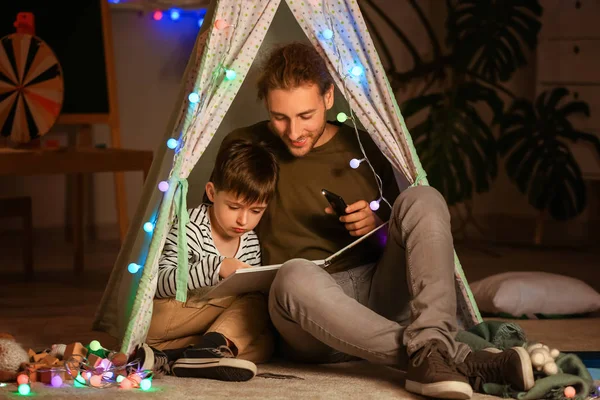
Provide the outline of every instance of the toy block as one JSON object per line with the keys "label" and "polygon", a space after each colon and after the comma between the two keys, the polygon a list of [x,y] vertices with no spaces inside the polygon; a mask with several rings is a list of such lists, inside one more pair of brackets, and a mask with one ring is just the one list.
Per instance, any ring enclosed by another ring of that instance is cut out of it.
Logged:
{"label": "toy block", "polygon": [[48,353],[44,352],[43,352],[33,355],[33,361],[36,363],[40,362],[43,359],[47,356],[48,356]]}
{"label": "toy block", "polygon": [[97,368],[100,364],[102,361],[104,359],[94,354],[90,354],[88,357],[88,365],[93,368]]}
{"label": "toy block", "polygon": [[28,351],[29,360],[30,362],[34,362],[34,356],[36,356],[36,352],[34,350],[30,349]]}
{"label": "toy block", "polygon": [[66,360],[70,358],[77,357],[83,357],[87,356],[88,351],[87,350],[80,342],[76,342],[68,345],[67,346],[64,353],[63,358],[64,359]]}
{"label": "toy block", "polygon": [[42,369],[38,372],[39,376],[39,381],[46,384],[50,384],[53,377],[58,375],[59,376],[60,376],[63,381],[67,381],[67,376],[70,376],[64,369],[60,368],[48,368],[46,369]]}
{"label": "toy block", "polygon": [[52,366],[58,363],[59,363],[59,359],[51,355],[47,355],[47,356],[43,358],[43,359],[39,361],[42,362],[49,366]]}

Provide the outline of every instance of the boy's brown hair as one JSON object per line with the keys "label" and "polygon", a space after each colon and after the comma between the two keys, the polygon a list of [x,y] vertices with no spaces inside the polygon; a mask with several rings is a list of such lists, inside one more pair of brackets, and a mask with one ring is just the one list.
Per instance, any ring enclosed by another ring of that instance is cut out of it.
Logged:
{"label": "boy's brown hair", "polygon": [[318,85],[321,95],[324,95],[334,82],[327,68],[325,62],[312,45],[301,43],[292,43],[277,48],[271,52],[268,58],[262,67],[262,72],[257,84],[258,90],[258,99],[263,100],[267,95],[270,90],[278,89],[282,89],[286,90],[298,87],[304,84],[311,83]]}
{"label": "boy's brown hair", "polygon": [[265,144],[246,139],[235,139],[220,148],[210,180],[218,191],[227,191],[231,192],[248,204],[259,203],[269,203],[275,192],[278,178],[279,168],[275,155]]}

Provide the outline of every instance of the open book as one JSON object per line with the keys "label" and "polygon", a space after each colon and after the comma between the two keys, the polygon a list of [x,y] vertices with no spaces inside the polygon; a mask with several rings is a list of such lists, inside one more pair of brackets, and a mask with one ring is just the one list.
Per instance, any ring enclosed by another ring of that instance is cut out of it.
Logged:
{"label": "open book", "polygon": [[[268,291],[275,277],[278,270],[282,264],[262,266],[239,269],[216,285],[200,289],[191,295],[197,300],[205,300],[230,296],[259,291]],[[332,255],[323,260],[314,260],[312,262],[321,267],[326,268],[335,261],[336,258],[344,252],[367,238],[387,224],[387,222],[359,238]]]}

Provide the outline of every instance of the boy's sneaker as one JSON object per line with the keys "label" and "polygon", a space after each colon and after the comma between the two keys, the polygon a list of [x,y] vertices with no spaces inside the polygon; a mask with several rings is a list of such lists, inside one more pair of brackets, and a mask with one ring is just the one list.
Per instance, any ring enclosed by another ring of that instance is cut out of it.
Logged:
{"label": "boy's sneaker", "polygon": [[522,347],[515,347],[501,352],[492,352],[488,349],[471,353],[467,357],[464,362],[458,365],[458,369],[467,377],[476,391],[482,392],[484,383],[508,384],[514,389],[520,391],[527,391],[534,386],[534,379],[532,363],[528,353],[526,349]]}
{"label": "boy's sneaker", "polygon": [[449,354],[444,343],[438,340],[431,340],[411,356],[406,376],[406,383],[405,387],[407,391],[426,396],[435,398],[452,399],[470,399],[473,393],[473,391],[468,379],[456,369],[455,363]]}
{"label": "boy's sneaker", "polygon": [[183,357],[177,360],[173,365],[171,370],[174,375],[178,377],[190,377],[212,379],[227,381],[247,381],[251,379],[256,375],[257,371],[256,365],[252,362],[235,358],[228,346],[220,346],[216,348],[192,348],[185,351]]}
{"label": "boy's sneaker", "polygon": [[139,363],[138,370],[151,370],[156,373],[161,374],[169,374],[170,372],[169,360],[166,354],[160,350],[151,347],[144,343],[137,346],[129,360],[129,363]]}

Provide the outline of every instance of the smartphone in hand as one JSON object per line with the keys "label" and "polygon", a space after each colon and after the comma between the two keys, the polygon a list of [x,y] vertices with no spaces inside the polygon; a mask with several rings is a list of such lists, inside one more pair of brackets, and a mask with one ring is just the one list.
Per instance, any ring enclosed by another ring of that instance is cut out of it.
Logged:
{"label": "smartphone in hand", "polygon": [[322,193],[325,197],[329,203],[335,213],[339,216],[346,215],[345,209],[347,208],[347,204],[342,197],[336,194],[325,189],[322,189]]}

